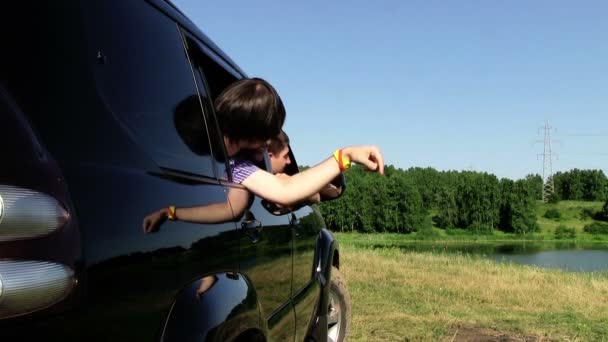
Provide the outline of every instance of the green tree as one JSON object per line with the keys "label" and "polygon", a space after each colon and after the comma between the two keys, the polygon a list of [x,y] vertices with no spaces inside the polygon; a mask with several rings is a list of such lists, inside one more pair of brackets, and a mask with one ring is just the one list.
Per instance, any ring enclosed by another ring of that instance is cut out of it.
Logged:
{"label": "green tree", "polygon": [[436,226],[442,228],[452,228],[457,227],[458,221],[458,207],[455,198],[454,191],[446,186],[445,186],[440,189],[438,199],[437,198],[438,203],[437,208],[439,213],[432,218]]}
{"label": "green tree", "polygon": [[496,177],[487,173],[463,172],[455,191],[455,199],[458,209],[457,227],[469,229],[479,233],[487,233],[492,231],[498,223],[499,211],[499,184]]}
{"label": "green tree", "polygon": [[383,204],[390,212],[392,231],[404,233],[407,233],[430,227],[427,211],[424,206],[424,202],[413,181],[409,179],[402,173],[388,177],[389,190],[392,205]]}
{"label": "green tree", "polygon": [[512,200],[513,205],[512,210],[512,223],[513,231],[518,234],[526,234],[536,232],[539,230],[539,226],[536,220],[536,202],[534,198],[533,190],[530,189],[524,181],[519,180],[515,182]]}
{"label": "green tree", "polygon": [[528,185],[533,192],[533,195],[536,200],[542,200],[543,198],[543,191],[544,183],[542,178],[541,175],[537,174],[529,174],[525,177],[525,181],[529,184]]}
{"label": "green tree", "polygon": [[[501,194],[501,199],[499,213],[499,228],[501,231],[508,232],[512,233],[514,231],[513,226],[513,203],[515,200],[514,189],[516,183],[512,180],[504,178],[500,180]],[[541,180],[541,186],[542,184],[542,178]]]}
{"label": "green tree", "polygon": [[442,175],[443,174],[432,168],[424,168],[414,167],[405,171],[405,176],[412,181],[412,183],[420,194],[425,209],[429,209],[436,206],[438,204],[437,199],[438,201],[437,193],[443,187]]}
{"label": "green tree", "polygon": [[581,174],[582,182],[582,199],[590,201],[600,201],[606,198],[607,191],[608,181],[603,171],[599,170],[586,170]]}
{"label": "green tree", "polygon": [[[498,180],[494,175],[476,172],[438,171],[431,168],[411,168],[405,171],[390,165],[385,168],[387,177],[375,177],[356,166],[344,174],[348,189],[340,199],[320,204],[327,225],[331,230],[370,232],[388,232],[409,233],[430,227],[428,212],[432,209],[438,213],[432,218],[436,226],[442,228],[458,228],[467,229],[479,233],[490,233],[495,229],[522,234],[537,231],[535,201],[541,197],[542,181],[540,175],[529,175],[524,179],[516,181],[505,179]],[[572,178],[570,173],[561,179]]]}
{"label": "green tree", "polygon": [[608,192],[608,180],[605,174],[600,170],[587,170],[573,169],[566,172],[559,172],[554,175],[554,182],[555,190],[561,199],[566,200],[582,200],[593,201],[604,200]]}
{"label": "green tree", "polygon": [[536,210],[535,189],[531,188],[530,183],[525,180],[514,181],[507,179],[501,179],[501,186],[500,222],[499,227],[502,231],[520,234],[525,234],[538,231],[539,227],[536,221]]}

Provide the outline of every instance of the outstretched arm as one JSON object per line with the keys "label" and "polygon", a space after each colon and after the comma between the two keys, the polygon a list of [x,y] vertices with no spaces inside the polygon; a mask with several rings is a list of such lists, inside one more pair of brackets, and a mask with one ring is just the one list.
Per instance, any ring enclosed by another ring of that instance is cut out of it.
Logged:
{"label": "outstretched arm", "polygon": [[[250,194],[247,190],[238,188],[230,188],[228,194],[226,202],[220,202],[202,206],[186,207],[175,208],[175,219],[188,222],[210,224],[230,221],[240,217],[244,212],[249,202],[249,198]],[[160,225],[166,221],[169,216],[169,208],[164,208],[152,213],[144,218],[143,225],[143,229],[145,233],[149,233],[154,232],[160,229]]]}
{"label": "outstretched arm", "polygon": [[[258,170],[244,180],[242,183],[247,189],[259,196],[267,200],[284,206],[288,206],[308,198],[316,194],[325,186],[333,180],[341,171],[339,164],[333,156],[318,164],[300,173],[294,175],[288,178],[278,177],[262,170]],[[376,146],[353,146],[342,149],[342,155],[344,159],[363,165],[368,169],[383,174],[384,172],[384,161],[381,153]]]}

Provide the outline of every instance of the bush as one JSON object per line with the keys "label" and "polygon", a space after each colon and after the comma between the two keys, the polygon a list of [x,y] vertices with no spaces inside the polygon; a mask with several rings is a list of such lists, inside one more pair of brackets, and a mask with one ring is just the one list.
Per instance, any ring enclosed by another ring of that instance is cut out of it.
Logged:
{"label": "bush", "polygon": [[604,223],[596,222],[594,222],[585,226],[584,226],[583,230],[588,233],[593,234],[608,234],[608,224]]}
{"label": "bush", "polygon": [[548,200],[547,202],[553,204],[557,204],[561,200],[560,196],[556,193],[553,193],[549,195]]}
{"label": "bush", "polygon": [[595,211],[590,208],[582,208],[580,214],[580,219],[583,220],[589,219],[593,219],[597,214]]}
{"label": "bush", "polygon": [[572,227],[567,227],[563,225],[560,225],[556,228],[555,233],[555,238],[558,239],[570,238],[572,239],[576,238],[576,229]]}
{"label": "bush", "polygon": [[550,219],[554,219],[556,220],[561,218],[561,213],[556,209],[553,208],[549,209],[545,212],[544,217]]}
{"label": "bush", "polygon": [[476,235],[467,230],[458,228],[446,228],[445,231],[447,235],[454,236],[465,236]]}
{"label": "bush", "polygon": [[595,214],[594,218],[597,220],[606,221],[608,221],[608,201],[606,201],[603,206],[601,210]]}
{"label": "bush", "polygon": [[589,219],[593,219],[599,221],[608,221],[608,202],[606,202],[600,211],[595,211],[590,208],[585,208],[581,209],[580,216],[581,220]]}
{"label": "bush", "polygon": [[436,240],[440,238],[440,236],[439,232],[434,229],[430,227],[422,229],[421,229],[416,232],[416,237],[417,239],[426,240]]}

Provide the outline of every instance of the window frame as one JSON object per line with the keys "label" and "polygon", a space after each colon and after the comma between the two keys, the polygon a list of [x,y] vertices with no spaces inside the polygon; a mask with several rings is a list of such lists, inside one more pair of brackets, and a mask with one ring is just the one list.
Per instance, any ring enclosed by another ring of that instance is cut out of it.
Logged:
{"label": "window frame", "polygon": [[[233,78],[233,81],[226,84],[226,86],[233,82],[247,77],[245,75],[234,68],[195,35],[182,27],[180,27],[184,45],[192,68],[194,77],[198,80],[196,73],[198,73],[200,80],[203,84],[196,87],[204,89],[206,95],[201,97],[201,101],[206,102],[207,108],[203,108],[207,121],[208,129],[216,129],[221,140],[219,144],[221,151],[218,151],[225,161],[226,178],[221,177],[218,173],[218,180],[223,184],[241,188],[245,188],[241,185],[233,182],[232,173],[230,166],[230,158],[227,153],[222,139],[223,135],[217,117],[214,106],[214,96],[220,95],[212,93],[213,88],[210,84],[210,79],[204,65],[196,60],[193,54],[202,54],[224,72]],[[267,156],[267,151],[264,152],[264,162],[265,169],[269,169],[269,162]],[[211,148],[215,145],[210,141]],[[209,139],[211,139],[211,134],[209,134]]]}
{"label": "window frame", "polygon": [[[154,163],[161,170],[170,172],[173,177],[179,173],[191,179],[196,178],[205,183],[219,183],[220,177],[217,171],[218,160],[208,139],[201,145],[210,153],[201,155],[191,150],[185,141],[177,141],[174,147],[178,149],[175,154],[165,152],[157,147],[162,145],[147,139],[144,130],[142,134],[136,124],[130,121],[130,111],[123,110],[112,96],[109,86],[116,83],[116,69],[104,70],[106,65],[104,52],[110,52],[110,56],[117,56],[127,54],[117,49],[116,44],[112,43],[109,34],[94,21],[88,23],[85,28],[86,33],[87,47],[89,54],[98,51],[96,55],[104,56],[103,61],[98,58],[88,63],[94,76],[97,93],[108,112],[132,141],[146,152]],[[201,132],[209,132],[209,126],[205,111],[202,105],[203,100],[184,43],[179,24],[175,17],[157,7],[157,5],[145,0],[141,5],[147,7],[152,11],[142,16],[142,22],[149,26],[154,26],[155,21],[164,21],[162,28],[165,35],[174,37],[170,43],[164,44],[176,57],[183,53],[183,59],[171,57],[170,63],[180,70],[181,75],[179,81],[192,90],[191,96],[197,96],[200,106],[196,106],[202,123],[206,127],[200,127]],[[142,28],[128,38],[133,39],[142,36]],[[149,94],[155,88],[137,90],[144,94]],[[105,11],[109,5],[101,2],[97,5]],[[84,16],[89,18],[91,9],[87,8]],[[131,62],[130,57],[124,57],[125,63]],[[201,168],[188,166],[201,163]],[[124,20],[119,20],[121,26],[127,25]],[[131,8],[137,7],[132,4],[124,6]],[[128,39],[124,39],[123,43],[129,43]],[[166,119],[157,119],[156,123]],[[166,158],[172,154],[173,158]],[[174,163],[173,159],[180,162]]]}

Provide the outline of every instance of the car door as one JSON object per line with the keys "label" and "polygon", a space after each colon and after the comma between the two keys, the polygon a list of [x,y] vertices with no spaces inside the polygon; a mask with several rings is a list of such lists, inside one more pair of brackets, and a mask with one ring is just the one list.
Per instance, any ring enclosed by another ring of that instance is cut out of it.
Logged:
{"label": "car door", "polygon": [[[313,277],[316,266],[314,263],[316,242],[320,230],[326,226],[316,205],[304,202],[299,205],[294,207],[292,212],[289,213],[290,225],[293,236],[293,274],[292,289],[293,297],[292,302],[296,316],[296,340],[303,340],[309,327],[320,291],[319,285]],[[290,154],[291,164],[287,166],[285,171],[289,176],[299,172],[297,162],[292,147],[290,146]]]}
{"label": "car door", "polygon": [[294,340],[295,318],[290,300],[292,293],[292,233],[288,214],[275,214],[269,211],[265,201],[256,196],[251,206],[243,217],[239,225],[241,230],[240,239],[239,268],[241,272],[245,274],[256,290],[261,307],[262,316],[266,321],[272,340]]}
{"label": "car door", "polygon": [[[277,214],[268,209],[261,198],[250,194],[250,202],[244,213],[234,213],[238,219],[237,226],[239,230],[239,272],[245,276],[255,290],[260,307],[260,313],[268,328],[270,340],[294,340],[295,316],[289,300],[292,293],[292,234],[289,215],[285,213]],[[187,32],[183,32],[192,65],[206,92],[211,95],[205,100],[208,111],[213,112],[213,102],[223,89],[242,76],[232,69],[199,40]],[[226,164],[222,169],[217,169],[227,187],[243,191],[245,189],[239,184],[232,183],[228,168]],[[210,137],[218,141],[222,141],[221,134],[217,137]],[[217,143],[217,149],[223,149],[223,144]],[[265,169],[267,164],[262,163],[261,167]],[[217,128],[217,117],[214,122]]]}
{"label": "car door", "polygon": [[[203,205],[226,201],[226,188],[220,182],[217,171],[223,164],[215,155],[209,139],[209,125],[202,107],[199,93],[176,23],[156,8],[143,1],[104,1],[83,2],[86,19],[89,57],[99,99],[94,104],[73,113],[75,122],[85,121],[76,115],[86,116],[91,127],[90,133],[97,141],[85,156],[65,169],[80,220],[85,230],[86,258],[88,273],[89,310],[79,320],[84,336],[107,340],[151,340],[158,337],[176,295],[194,281],[219,272],[237,271],[238,240],[235,222],[201,224],[178,221],[164,223],[156,233],[146,234],[141,230],[145,215],[170,205],[181,207]],[[83,148],[91,137],[82,139]],[[82,99],[74,102],[78,107]]]}

